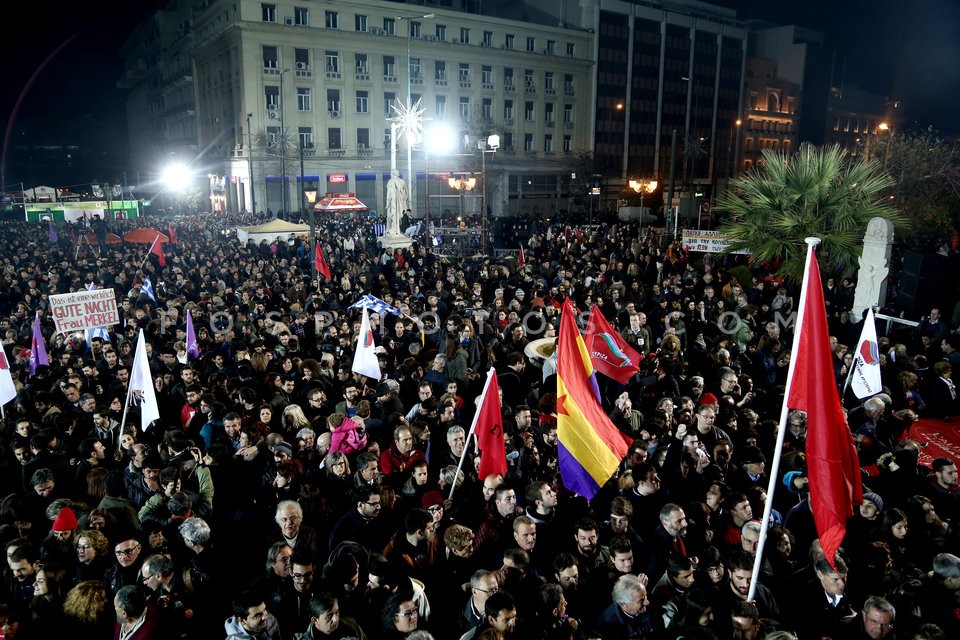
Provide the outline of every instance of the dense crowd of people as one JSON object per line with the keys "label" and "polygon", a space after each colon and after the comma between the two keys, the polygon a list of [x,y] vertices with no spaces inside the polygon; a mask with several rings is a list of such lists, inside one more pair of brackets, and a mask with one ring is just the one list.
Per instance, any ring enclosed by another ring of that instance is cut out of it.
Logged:
{"label": "dense crowd of people", "polygon": [[[143,244],[72,244],[80,225],[57,224],[55,241],[46,224],[0,223],[0,330],[18,396],[5,406],[0,475],[9,495],[0,500],[0,534],[8,560],[0,595],[0,628],[7,640],[60,637],[125,640],[226,638],[230,640],[429,639],[893,638],[931,640],[960,637],[960,576],[957,466],[946,456],[921,464],[922,443],[913,439],[910,426],[920,417],[948,418],[958,412],[953,372],[960,360],[958,326],[933,309],[919,326],[880,339],[884,392],[863,402],[844,394],[863,474],[864,500],[849,520],[841,551],[832,559],[822,553],[810,505],[805,461],[806,413],[790,411],[775,494],[768,496],[768,464],[775,452],[797,291],[774,275],[731,257],[686,253],[626,224],[579,227],[532,220],[522,256],[445,260],[420,245],[390,253],[377,247],[372,218],[344,218],[318,225],[331,279],[312,273],[313,252],[306,238],[242,243],[234,230],[257,217],[232,214],[178,219],[161,260]],[[550,352],[566,297],[584,314],[595,304],[643,360],[628,384],[599,379],[604,410],[632,443],[617,472],[590,501],[567,490],[558,466],[556,364]],[[54,334],[49,295],[95,288],[115,291],[122,320],[104,335]],[[509,470],[482,478],[470,427],[489,367],[497,369]],[[824,289],[841,394],[862,324],[850,316],[855,283],[841,274],[824,274]],[[361,315],[348,307],[367,293],[402,311],[370,315],[382,379],[369,379],[352,371]],[[161,417],[142,430],[137,400],[127,395],[137,337],[142,329]],[[38,312],[50,361],[29,374],[33,320]],[[756,594],[747,600],[762,531],[766,538]],[[195,325],[200,357],[187,355],[186,312]],[[119,234],[151,219],[109,222]],[[767,499],[773,501],[770,521],[761,521]]]}

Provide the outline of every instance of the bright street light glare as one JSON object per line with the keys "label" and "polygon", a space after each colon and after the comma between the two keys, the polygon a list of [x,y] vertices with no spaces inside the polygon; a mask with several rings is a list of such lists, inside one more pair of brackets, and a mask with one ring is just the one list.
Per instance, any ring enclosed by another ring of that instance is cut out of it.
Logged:
{"label": "bright street light glare", "polygon": [[435,122],[424,131],[424,144],[427,151],[432,154],[437,155],[453,152],[456,147],[457,135],[449,124],[442,122]]}
{"label": "bright street light glare", "polygon": [[162,173],[161,178],[163,182],[170,190],[179,192],[185,190],[189,185],[192,179],[191,171],[185,165],[179,164],[167,166]]}

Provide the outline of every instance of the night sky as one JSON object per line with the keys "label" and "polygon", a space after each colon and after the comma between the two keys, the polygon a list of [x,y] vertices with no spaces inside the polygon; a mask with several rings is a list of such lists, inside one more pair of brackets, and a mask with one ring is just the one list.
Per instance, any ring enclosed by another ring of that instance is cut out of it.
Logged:
{"label": "night sky", "polygon": [[[127,144],[123,118],[123,92],[115,88],[121,67],[117,51],[137,21],[165,2],[161,0],[101,0],[96,3],[58,0],[22,5],[0,43],[0,64],[5,91],[0,92],[0,124],[6,136],[15,102],[22,99],[11,131],[5,175],[7,182],[81,183],[95,179],[119,180],[122,170],[137,170],[121,161]],[[715,0],[714,4],[734,8],[742,19],[758,18],[784,24],[794,23],[824,31],[828,44],[837,50],[845,84],[856,84],[869,91],[900,98],[911,123],[931,125],[949,135],[960,133],[960,63],[960,3],[956,0],[919,0],[909,4],[893,0],[816,0],[772,2],[768,0]],[[9,150],[26,144],[79,145],[86,153],[72,168],[46,166],[35,156],[28,170],[10,160]]]}

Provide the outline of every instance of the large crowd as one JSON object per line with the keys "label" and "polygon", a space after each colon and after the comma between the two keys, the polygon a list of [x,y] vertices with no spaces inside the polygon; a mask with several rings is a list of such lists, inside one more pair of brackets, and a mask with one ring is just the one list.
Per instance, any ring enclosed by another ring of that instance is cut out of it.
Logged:
{"label": "large crowd", "polygon": [[[82,224],[57,223],[55,241],[46,223],[0,222],[0,330],[18,396],[5,406],[0,456],[0,535],[8,560],[0,592],[0,629],[7,640],[57,638],[286,640],[359,639],[751,639],[891,638],[929,640],[960,637],[959,484],[955,460],[940,456],[925,466],[910,427],[919,417],[946,419],[958,412],[953,367],[960,365],[956,316],[933,308],[919,326],[881,337],[879,353],[885,392],[861,402],[844,389],[861,325],[850,313],[856,284],[841,274],[823,274],[837,379],[857,449],[865,492],[836,558],[825,558],[816,536],[805,465],[806,413],[789,412],[775,493],[767,494],[792,337],[791,315],[799,292],[772,273],[738,258],[687,253],[626,223],[580,227],[545,221],[525,222],[523,256],[442,259],[419,243],[407,250],[381,251],[370,217],[322,221],[317,229],[332,278],[312,273],[314,254],[307,238],[243,243],[234,230],[258,217],[222,213],[161,222],[150,219],[109,222],[117,234],[150,222],[177,239],[162,246],[165,267],[146,244],[72,243]],[[589,500],[567,490],[558,466],[556,373],[551,348],[566,297],[584,314],[595,305],[643,359],[630,381],[598,380],[604,411],[632,443],[616,474]],[[121,321],[103,334],[54,334],[49,295],[94,288],[115,290]],[[479,456],[470,428],[489,367],[497,369],[508,472],[478,478]],[[402,311],[370,316],[382,379],[369,379],[352,371],[361,313],[348,307],[368,293]],[[127,395],[136,342],[142,330],[161,417],[142,429],[137,397]],[[29,375],[33,321],[38,312],[50,362]],[[767,534],[756,593],[748,598],[761,531]],[[186,312],[196,328],[199,358],[187,354]]]}

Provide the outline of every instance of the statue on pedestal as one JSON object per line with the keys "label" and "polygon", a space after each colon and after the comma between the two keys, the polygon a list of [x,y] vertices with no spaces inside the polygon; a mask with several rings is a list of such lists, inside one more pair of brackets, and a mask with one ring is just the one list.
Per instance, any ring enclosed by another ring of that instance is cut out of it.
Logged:
{"label": "statue on pedestal", "polygon": [[399,172],[396,168],[391,171],[391,177],[387,184],[386,221],[386,230],[385,235],[397,235],[401,234],[400,223],[400,219],[403,213],[407,209],[408,203],[408,194],[406,182],[399,177]]}
{"label": "statue on pedestal", "polygon": [[893,238],[893,223],[883,218],[876,217],[870,220],[864,238],[863,252],[859,259],[859,267],[857,275],[857,286],[851,315],[852,319],[859,320],[866,308],[884,306],[886,299],[886,282],[889,271],[889,263]]}

